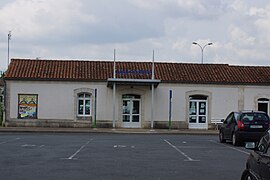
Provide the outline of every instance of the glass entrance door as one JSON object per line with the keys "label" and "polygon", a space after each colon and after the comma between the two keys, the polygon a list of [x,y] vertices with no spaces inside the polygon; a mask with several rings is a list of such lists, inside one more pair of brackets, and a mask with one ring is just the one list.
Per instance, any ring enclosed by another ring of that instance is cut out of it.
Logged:
{"label": "glass entrance door", "polygon": [[189,101],[189,128],[192,129],[206,129],[208,128],[207,117],[207,100],[205,100],[197,99],[199,100],[193,99]]}
{"label": "glass entrance door", "polygon": [[122,114],[122,127],[131,128],[139,128],[141,127],[140,118],[140,96],[138,95],[123,95],[123,99]]}

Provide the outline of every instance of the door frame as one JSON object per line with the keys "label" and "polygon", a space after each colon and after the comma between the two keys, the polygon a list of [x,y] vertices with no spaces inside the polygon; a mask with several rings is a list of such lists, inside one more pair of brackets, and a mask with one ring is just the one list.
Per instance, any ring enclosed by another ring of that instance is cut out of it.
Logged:
{"label": "door frame", "polygon": [[[131,97],[127,98],[123,98],[123,95],[125,95],[124,93],[122,96],[122,101],[121,105],[122,103],[121,110],[121,126],[124,128],[141,128],[141,99],[141,95],[134,94],[134,95],[139,96],[140,96],[140,98],[133,98]],[[123,114],[123,104],[124,100],[126,100],[130,101],[130,107],[131,105],[129,115],[130,119],[129,117],[129,122],[124,122],[123,119],[123,115],[127,115],[128,114]],[[138,101],[139,103],[139,114],[133,114],[133,106],[134,108],[133,103],[134,101]],[[139,116],[139,122],[132,122],[133,116]]]}
{"label": "door frame", "polygon": [[[191,102],[195,102],[196,104],[196,115],[190,115],[188,112],[188,125],[189,129],[208,129],[208,99],[207,96],[205,96],[207,99],[203,100],[201,99],[195,99],[189,100],[188,105],[188,111],[190,111],[190,104]],[[200,108],[199,107],[200,102],[205,102],[206,107],[205,110],[205,115],[200,115],[199,112]],[[196,123],[190,123],[189,119],[190,119],[191,116],[196,116]],[[205,116],[205,123],[199,123],[199,117],[203,117],[201,116]]]}

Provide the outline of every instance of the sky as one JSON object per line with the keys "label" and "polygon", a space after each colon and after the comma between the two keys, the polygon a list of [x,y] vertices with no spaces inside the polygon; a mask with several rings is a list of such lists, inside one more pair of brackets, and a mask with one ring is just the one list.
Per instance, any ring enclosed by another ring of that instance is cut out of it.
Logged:
{"label": "sky", "polygon": [[214,44],[205,47],[203,51],[203,63],[261,66],[269,66],[270,48],[270,0],[264,0],[138,0],[0,0],[0,70],[6,70],[8,62],[8,34],[11,30],[11,39],[9,40],[10,58],[45,59],[84,60],[113,60],[115,48],[117,61],[152,61],[153,49],[155,61],[162,62],[197,63],[201,63],[202,52],[199,46],[192,43],[196,42],[203,47],[210,42]]}

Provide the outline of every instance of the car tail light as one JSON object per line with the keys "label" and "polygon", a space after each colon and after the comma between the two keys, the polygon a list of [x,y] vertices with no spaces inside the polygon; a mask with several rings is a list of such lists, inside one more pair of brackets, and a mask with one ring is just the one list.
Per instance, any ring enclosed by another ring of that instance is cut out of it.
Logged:
{"label": "car tail light", "polygon": [[240,121],[239,120],[237,126],[238,124],[238,129],[241,129],[239,130],[244,129],[244,123]]}

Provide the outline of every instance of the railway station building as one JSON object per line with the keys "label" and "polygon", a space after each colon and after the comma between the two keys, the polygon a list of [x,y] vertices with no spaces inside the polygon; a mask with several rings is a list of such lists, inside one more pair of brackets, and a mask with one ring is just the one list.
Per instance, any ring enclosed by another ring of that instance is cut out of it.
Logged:
{"label": "railway station building", "polygon": [[214,122],[225,118],[230,111],[253,110],[264,111],[269,114],[270,84],[270,66],[239,66],[224,64],[206,64],[151,62],[119,61],[90,61],[54,60],[12,59],[4,78],[5,118],[4,122],[5,126],[40,127],[70,127],[125,128],[139,128],[208,129],[215,128]]}

